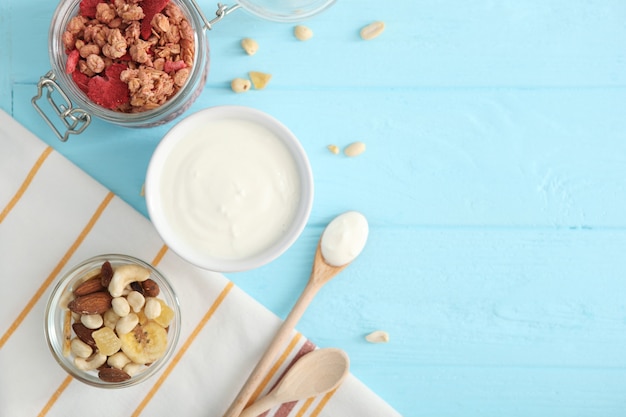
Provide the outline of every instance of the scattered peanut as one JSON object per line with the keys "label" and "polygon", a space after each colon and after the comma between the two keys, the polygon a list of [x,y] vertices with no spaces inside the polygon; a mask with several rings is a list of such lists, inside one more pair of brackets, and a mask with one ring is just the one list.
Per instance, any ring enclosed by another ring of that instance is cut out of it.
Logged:
{"label": "scattered peanut", "polygon": [[267,84],[268,84],[272,76],[271,74],[259,72],[257,71],[250,71],[249,74],[250,78],[255,89],[259,90],[265,88]]}
{"label": "scattered peanut", "polygon": [[247,91],[250,90],[251,86],[251,81],[246,79],[240,78],[236,78],[231,81],[231,89],[236,93],[242,93]]}
{"label": "scattered peanut", "polygon": [[360,37],[364,40],[371,40],[381,35],[385,28],[385,23],[381,21],[375,21],[364,27],[360,31]]}
{"label": "scattered peanut", "polygon": [[243,38],[241,42],[241,46],[247,54],[251,56],[255,54],[258,50],[258,44],[254,39],[248,38]]}
{"label": "scattered peanut", "polygon": [[357,156],[361,154],[366,151],[366,146],[364,142],[356,141],[358,142],[354,142],[347,146],[344,150],[344,154],[349,157],[353,157]]}
{"label": "scattered peanut", "polygon": [[365,336],[365,338],[368,342],[373,343],[387,343],[389,340],[389,334],[386,332],[381,330],[377,330]]}
{"label": "scattered peanut", "polygon": [[330,152],[336,155],[337,154],[339,154],[339,147],[337,145],[331,144],[332,145],[328,145],[327,148]]}
{"label": "scattered peanut", "polygon": [[298,25],[294,27],[294,35],[298,40],[302,41],[306,41],[312,38],[313,36],[313,32],[309,27],[302,25]]}

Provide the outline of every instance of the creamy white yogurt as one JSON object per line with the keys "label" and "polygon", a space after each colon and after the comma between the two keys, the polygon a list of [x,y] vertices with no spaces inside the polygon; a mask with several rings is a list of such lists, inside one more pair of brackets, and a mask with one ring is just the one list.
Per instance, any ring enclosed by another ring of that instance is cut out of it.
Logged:
{"label": "creamy white yogurt", "polygon": [[356,211],[348,211],[338,216],[329,223],[322,234],[320,245],[323,258],[329,265],[336,266],[343,266],[353,261],[362,251],[367,240],[369,229],[367,220],[364,215]]}
{"label": "creamy white yogurt", "polygon": [[175,235],[197,251],[212,257],[229,260],[246,258],[262,252],[285,234],[292,222],[300,200],[300,181],[296,164],[286,145],[269,129],[255,121],[232,118],[211,121],[189,131],[173,148],[164,163],[161,175],[160,191],[164,215]]}

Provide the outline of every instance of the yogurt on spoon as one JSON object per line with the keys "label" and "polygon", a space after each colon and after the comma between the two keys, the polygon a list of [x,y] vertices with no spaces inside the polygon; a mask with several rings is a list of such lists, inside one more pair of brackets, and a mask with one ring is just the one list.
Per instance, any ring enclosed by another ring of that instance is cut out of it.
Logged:
{"label": "yogurt on spoon", "polygon": [[345,265],[351,262],[360,254],[364,247],[368,237],[369,228],[367,220],[364,215],[356,211],[348,211],[334,218],[326,227],[322,235],[320,243],[322,255],[327,264],[337,267]]}

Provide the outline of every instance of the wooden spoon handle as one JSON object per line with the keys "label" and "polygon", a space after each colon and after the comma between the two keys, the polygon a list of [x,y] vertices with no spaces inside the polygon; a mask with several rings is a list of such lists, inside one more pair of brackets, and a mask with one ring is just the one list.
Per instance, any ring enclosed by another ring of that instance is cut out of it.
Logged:
{"label": "wooden spoon handle", "polygon": [[275,405],[277,405],[276,399],[271,395],[266,396],[255,402],[248,407],[243,410],[239,417],[256,417],[273,407]]}
{"label": "wooden spoon handle", "polygon": [[321,286],[318,282],[309,281],[293,308],[279,329],[273,340],[270,344],[243,386],[234,401],[224,415],[224,417],[238,417],[247,404],[250,398],[259,385],[280,349],[286,342],[295,328],[297,323]]}

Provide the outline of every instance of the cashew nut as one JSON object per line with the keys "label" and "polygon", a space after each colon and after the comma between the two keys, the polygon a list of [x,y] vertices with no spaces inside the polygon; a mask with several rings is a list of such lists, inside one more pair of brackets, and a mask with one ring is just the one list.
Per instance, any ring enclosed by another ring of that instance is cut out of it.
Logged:
{"label": "cashew nut", "polygon": [[306,41],[312,38],[313,36],[313,32],[309,27],[302,25],[298,25],[294,27],[294,35],[298,40],[302,41]]}
{"label": "cashew nut", "polygon": [[141,310],[145,303],[145,299],[143,295],[137,291],[131,291],[126,297],[128,303],[132,309],[135,313],[139,312]]}
{"label": "cashew nut", "polygon": [[250,90],[251,86],[251,81],[246,79],[240,78],[236,78],[231,81],[231,89],[236,93],[241,93]]}
{"label": "cashew nut", "polygon": [[131,313],[126,316],[121,318],[120,318],[116,324],[115,329],[118,336],[126,334],[133,330],[139,321],[137,314]]}
{"label": "cashew nut", "polygon": [[99,329],[103,324],[103,318],[100,314],[96,314],[90,315],[85,314],[80,317],[80,320],[83,325],[89,329]]}
{"label": "cashew nut", "polygon": [[344,150],[344,154],[349,157],[353,157],[357,156],[361,154],[366,151],[366,146],[364,142],[356,141],[358,142],[354,142],[347,146]]}
{"label": "cashew nut", "polygon": [[142,266],[134,264],[127,265],[123,265],[116,268],[108,288],[110,294],[114,297],[120,297],[123,293],[125,287],[132,282],[141,282],[147,280],[150,275],[150,271]]}
{"label": "cashew nut", "polygon": [[86,359],[93,353],[93,349],[88,344],[77,338],[71,340],[70,346],[71,352],[77,357]]}
{"label": "cashew nut", "polygon": [[124,317],[128,315],[130,312],[130,306],[126,298],[124,297],[117,297],[112,299],[112,309],[116,315],[120,317]]}
{"label": "cashew nut", "polygon": [[249,38],[245,38],[241,40],[241,46],[248,55],[253,55],[257,52],[258,48],[259,47],[257,42],[253,39]]}
{"label": "cashew nut", "polygon": [[160,316],[161,312],[161,304],[156,298],[152,297],[147,297],[144,309],[144,313],[147,319],[151,320],[156,318]]}
{"label": "cashew nut", "polygon": [[96,369],[103,365],[107,361],[107,356],[99,352],[93,353],[93,355],[86,359],[85,358],[77,357],[75,358],[74,363],[77,368],[84,371],[88,371]]}

